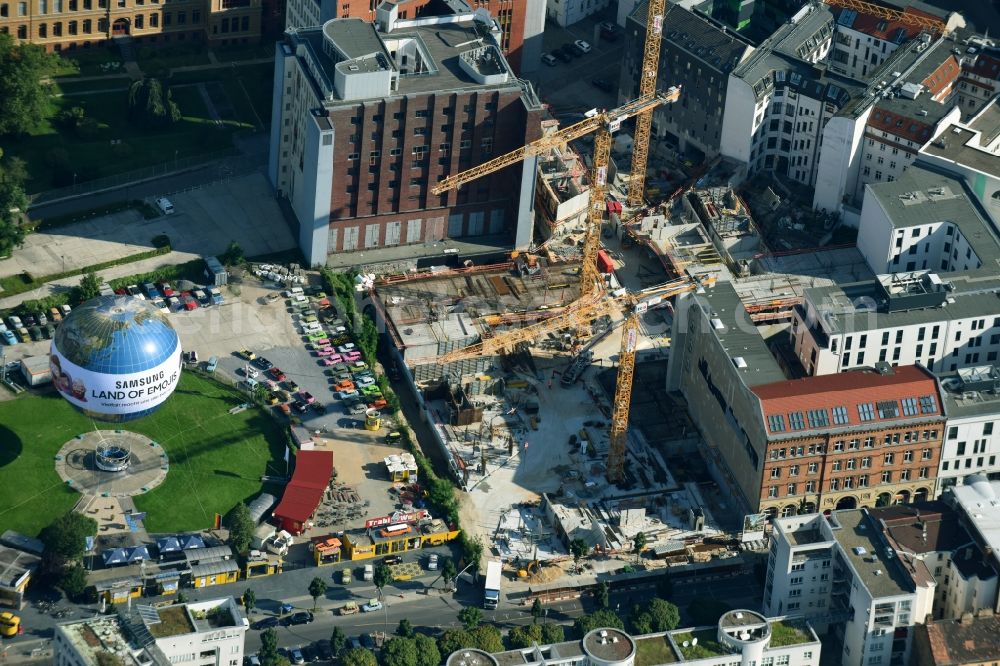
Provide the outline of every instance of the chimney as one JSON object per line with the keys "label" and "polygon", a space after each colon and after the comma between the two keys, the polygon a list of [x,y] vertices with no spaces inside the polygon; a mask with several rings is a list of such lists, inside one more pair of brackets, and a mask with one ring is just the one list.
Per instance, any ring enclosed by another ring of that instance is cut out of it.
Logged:
{"label": "chimney", "polygon": [[974,617],[971,612],[966,612],[961,615],[959,622],[960,626],[971,626],[973,623]]}

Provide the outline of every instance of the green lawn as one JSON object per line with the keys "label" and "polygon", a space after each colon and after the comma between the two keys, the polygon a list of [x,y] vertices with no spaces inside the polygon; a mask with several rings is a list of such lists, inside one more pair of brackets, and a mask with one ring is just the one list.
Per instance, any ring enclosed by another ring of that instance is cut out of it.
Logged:
{"label": "green lawn", "polygon": [[[192,373],[185,373],[175,393],[156,413],[123,426],[97,423],[99,427],[128,429],[145,434],[160,444],[169,455],[170,471],[163,485],[134,499],[139,510],[148,512],[146,528],[153,533],[209,528],[216,512],[225,514],[239,501],[249,501],[262,490],[261,475],[284,472],[283,449],[285,438],[279,425],[258,408],[231,415],[227,410],[242,401],[238,393],[211,380]],[[93,429],[94,423],[53,393],[42,396],[23,396],[0,403],[0,525],[34,536],[55,517],[72,508],[80,496],[64,486],[53,468],[53,457],[63,444],[78,434]]]}
{"label": "green lawn", "polygon": [[[90,94],[71,95],[50,99],[48,115],[31,135],[10,141],[4,147],[6,153],[20,157],[27,162],[30,178],[27,189],[32,193],[73,184],[73,173],[78,183],[134,170],[179,159],[215,154],[232,147],[231,128],[220,129],[209,122],[204,104],[198,95],[179,94],[178,102],[184,119],[167,129],[155,131],[145,131],[129,123],[127,117],[127,90],[122,89]],[[85,134],[59,127],[56,119],[60,111],[77,106],[83,108],[87,117],[95,120],[97,125],[93,132]]]}
{"label": "green lawn", "polygon": [[635,662],[636,666],[657,666],[661,664],[674,663],[678,661],[677,655],[666,636],[660,636],[647,638],[636,639],[636,646],[637,652]]}
{"label": "green lawn", "polygon": [[[732,650],[717,641],[716,631],[711,629],[697,631],[674,633],[672,637],[679,647],[685,659],[691,660],[731,654]],[[697,645],[691,644],[694,638],[698,640]],[[685,640],[689,643],[688,647],[684,647]]]}
{"label": "green lawn", "polygon": [[806,631],[792,623],[788,621],[771,622],[772,634],[770,644],[773,647],[780,647],[789,645],[793,645],[811,642],[812,639]]}
{"label": "green lawn", "polygon": [[132,80],[128,76],[122,75],[120,76],[116,75],[85,81],[69,81],[62,79],[56,80],[56,84],[58,91],[65,95],[70,95],[84,93],[91,91],[126,90],[130,85]]}
{"label": "green lawn", "polygon": [[241,61],[274,57],[275,49],[274,41],[253,46],[219,47],[211,49],[219,62],[237,62]]}
{"label": "green lawn", "polygon": [[207,51],[202,43],[192,43],[188,45],[160,46],[150,46],[138,48],[137,57],[137,63],[147,76],[154,76],[165,77],[172,68],[179,67],[211,64]]}
{"label": "green lawn", "polygon": [[115,48],[105,48],[99,47],[90,49],[79,49],[62,53],[58,56],[56,72],[52,76],[97,76],[124,72],[119,50]]}

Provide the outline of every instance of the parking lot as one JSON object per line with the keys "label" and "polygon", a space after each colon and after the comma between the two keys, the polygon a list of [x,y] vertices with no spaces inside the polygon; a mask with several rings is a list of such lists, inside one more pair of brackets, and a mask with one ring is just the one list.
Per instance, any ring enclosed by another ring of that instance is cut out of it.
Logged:
{"label": "parking lot", "polygon": [[[591,48],[590,52],[574,57],[567,63],[558,61],[552,66],[542,64],[537,71],[527,75],[543,101],[549,104],[554,114],[584,111],[596,107],[613,107],[617,102],[617,86],[620,74],[624,40],[624,32],[619,30],[617,41],[612,42],[600,37],[599,24],[604,21],[614,21],[614,11],[608,10],[563,28],[548,20],[543,38],[543,51],[549,55],[567,44],[571,44],[577,40],[584,40]],[[612,92],[600,89],[592,83],[595,79],[613,84]]]}

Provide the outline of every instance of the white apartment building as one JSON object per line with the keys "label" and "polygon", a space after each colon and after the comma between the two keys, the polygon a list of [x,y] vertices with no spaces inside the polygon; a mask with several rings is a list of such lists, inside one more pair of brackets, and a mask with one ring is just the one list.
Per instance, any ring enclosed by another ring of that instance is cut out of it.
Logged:
{"label": "white apartment building", "polygon": [[688,628],[635,636],[614,628],[594,629],[579,640],[512,650],[493,654],[473,649],[460,650],[447,657],[446,666],[634,666],[642,661],[637,657],[648,645],[653,654],[667,654],[661,661],[645,662],[651,664],[681,663],[702,666],[815,666],[819,664],[821,645],[810,625],[796,618],[766,617],[754,611],[740,609],[727,612],[721,616],[716,626]]}
{"label": "white apartment building", "polygon": [[136,606],[130,616],[106,615],[58,625],[55,633],[53,662],[57,666],[99,666],[98,655],[113,655],[124,666],[168,666],[179,663],[191,663],[195,666],[242,666],[245,635],[248,625],[232,597],[163,607]]}
{"label": "white apartment building", "polygon": [[793,347],[806,372],[811,375],[829,374],[882,362],[898,365],[920,364],[937,373],[995,362],[1000,356],[1000,283],[994,273],[1000,250],[991,219],[960,177],[936,172],[918,162],[899,179],[867,188],[857,246],[874,272],[882,275],[875,280],[805,290],[803,305],[795,313],[792,326]]}
{"label": "white apartment building", "polygon": [[968,41],[963,58],[970,61],[963,71],[958,87],[957,96],[964,118],[968,119],[978,114],[980,110],[1000,93],[1000,50],[992,40],[977,36]]}
{"label": "white apartment building", "polygon": [[546,10],[548,19],[555,21],[560,27],[567,27],[591,15],[604,10],[611,5],[611,0],[546,0]]}
{"label": "white apartment building", "polygon": [[1000,396],[997,391],[1000,386],[1000,368],[995,364],[960,369],[941,377],[947,420],[938,473],[938,492],[956,485],[962,485],[964,479],[973,474],[981,474],[990,479],[1000,479]]}
{"label": "white apartment building", "polygon": [[813,626],[828,628],[831,642],[842,644],[841,664],[866,664],[908,663],[914,626],[929,619],[958,618],[964,613],[995,606],[998,576],[996,561],[985,556],[972,531],[966,527],[967,509],[941,500],[871,509],[838,511],[828,514],[775,519],[764,597],[764,612],[801,613]]}
{"label": "white apartment building", "polygon": [[833,51],[829,63],[831,69],[852,78],[864,80],[870,72],[874,72],[898,47],[913,38],[919,33],[919,29],[909,24],[857,12],[853,9],[842,9],[837,16],[837,28]]}
{"label": "white apartment building", "polygon": [[[942,498],[954,507],[961,515],[961,522],[972,538],[974,549],[968,553],[969,557],[995,570],[1000,570],[1000,481],[990,480],[979,473],[966,478],[962,485],[953,487]],[[991,607],[995,612],[1000,612],[1000,593],[994,584],[992,596],[988,592],[979,594],[976,601],[976,608]]]}

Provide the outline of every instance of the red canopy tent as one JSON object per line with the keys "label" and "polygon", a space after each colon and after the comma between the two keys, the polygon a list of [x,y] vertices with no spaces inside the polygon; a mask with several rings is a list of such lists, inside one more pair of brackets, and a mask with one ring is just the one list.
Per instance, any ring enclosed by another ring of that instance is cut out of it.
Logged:
{"label": "red canopy tent", "polygon": [[333,456],[331,451],[299,451],[296,457],[295,468],[291,479],[287,486],[280,502],[272,513],[280,528],[294,535],[302,534],[304,526],[319,505],[328,486],[333,469]]}

